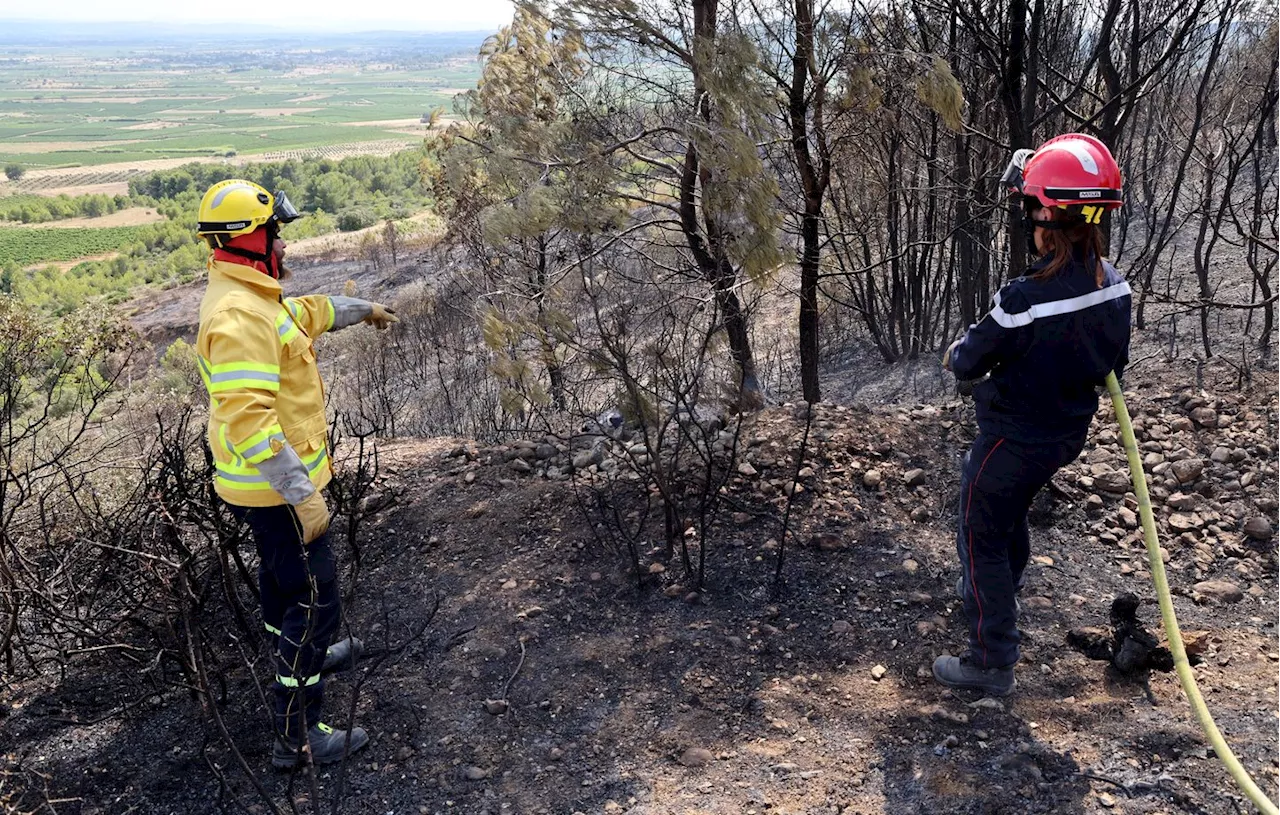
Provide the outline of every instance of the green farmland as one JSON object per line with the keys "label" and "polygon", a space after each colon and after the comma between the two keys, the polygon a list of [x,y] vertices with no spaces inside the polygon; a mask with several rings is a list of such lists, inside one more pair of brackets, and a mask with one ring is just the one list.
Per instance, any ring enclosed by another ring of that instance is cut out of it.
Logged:
{"label": "green farmland", "polygon": [[0,45],[0,166],[18,165],[27,173],[58,168],[120,166],[151,160],[264,155],[283,159],[300,150],[323,156],[323,148],[363,144],[412,145],[427,132],[422,116],[436,109],[451,110],[454,95],[474,85],[479,71],[473,52],[463,47],[425,59],[406,44],[369,49],[336,45],[317,49],[295,48],[272,54],[253,51],[230,52],[210,46],[177,47],[145,44],[80,47]]}
{"label": "green farmland", "polygon": [[23,265],[30,265],[47,261],[67,261],[116,251],[138,240],[142,227],[129,226],[86,229],[26,228],[0,228],[0,266],[8,262]]}
{"label": "green farmland", "polygon": [[452,111],[454,97],[474,85],[480,71],[475,57],[484,34],[332,34],[317,40],[262,38],[229,46],[208,34],[124,31],[113,34],[32,27],[28,35],[0,25],[0,227],[0,289],[50,313],[66,313],[96,298],[118,303],[142,286],[188,281],[203,268],[208,249],[194,236],[195,213],[204,188],[234,174],[286,191],[307,215],[289,229],[290,240],[365,229],[382,221],[411,219],[430,207],[433,200],[420,170],[428,118]]}

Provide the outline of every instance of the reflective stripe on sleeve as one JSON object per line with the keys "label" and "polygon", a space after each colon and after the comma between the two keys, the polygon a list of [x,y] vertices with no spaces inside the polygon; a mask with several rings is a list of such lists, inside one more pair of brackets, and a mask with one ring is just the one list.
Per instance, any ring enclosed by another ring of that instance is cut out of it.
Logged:
{"label": "reflective stripe on sleeve", "polygon": [[280,425],[276,424],[253,435],[235,448],[236,453],[249,464],[255,464],[268,458],[275,454],[276,450],[272,447],[272,441],[278,441],[283,445],[285,439]]}
{"label": "reflective stripe on sleeve", "polygon": [[[232,463],[215,462],[215,482],[229,489],[248,491],[271,490],[271,485],[255,466]],[[309,477],[314,481],[317,473],[328,460],[326,447],[302,460],[308,471]]]}
{"label": "reflective stripe on sleeve", "polygon": [[274,364],[245,361],[236,361],[212,365],[202,358],[198,358],[201,376],[210,395],[241,388],[250,388],[278,392],[280,387],[280,370],[278,365]]}
{"label": "reflective stripe on sleeve", "polygon": [[290,315],[287,309],[282,308],[276,318],[275,323],[278,336],[282,345],[286,345],[301,333],[296,324]]}
{"label": "reflective stripe on sleeve", "polygon": [[303,459],[303,463],[307,468],[309,473],[313,474],[327,460],[327,448],[323,448],[308,459]]}
{"label": "reflective stripe on sleeve", "polygon": [[1029,325],[1037,318],[1043,318],[1082,311],[1100,304],[1131,295],[1131,288],[1126,280],[1114,285],[1075,297],[1033,305],[1025,311],[1011,314],[1004,311],[1000,303],[999,292],[995,297],[995,303],[989,315],[1003,328],[1013,328]]}
{"label": "reflective stripe on sleeve", "polygon": [[326,322],[324,328],[324,332],[332,329],[336,319],[336,310],[333,301],[331,297],[326,297],[326,303],[327,311]]}
{"label": "reflective stripe on sleeve", "polygon": [[269,624],[264,622],[264,627],[268,633],[274,636],[280,636],[282,632],[280,629]]}
{"label": "reflective stripe on sleeve", "polygon": [[232,455],[233,463],[237,466],[243,466],[243,462],[236,450],[226,435],[227,425],[223,423],[219,425],[218,432],[219,439],[225,449]]}
{"label": "reflective stripe on sleeve", "polygon": [[225,486],[239,490],[270,490],[271,486],[267,479],[254,467],[238,466],[221,462],[215,462],[216,470],[215,481]]}

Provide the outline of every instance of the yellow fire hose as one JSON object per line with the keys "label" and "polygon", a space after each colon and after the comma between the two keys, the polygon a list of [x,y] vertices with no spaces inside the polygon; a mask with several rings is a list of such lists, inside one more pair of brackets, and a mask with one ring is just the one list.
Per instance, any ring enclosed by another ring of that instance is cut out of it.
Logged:
{"label": "yellow fire hose", "polygon": [[1219,758],[1246,797],[1265,815],[1280,815],[1278,808],[1256,784],[1236,757],[1215,724],[1200,693],[1187,656],[1176,619],[1162,559],[1146,481],[1131,421],[1117,380],[1113,372],[1108,374],[1106,382],[1120,427],[1138,503],[1148,557],[1166,634],[1178,677],[1197,719]]}

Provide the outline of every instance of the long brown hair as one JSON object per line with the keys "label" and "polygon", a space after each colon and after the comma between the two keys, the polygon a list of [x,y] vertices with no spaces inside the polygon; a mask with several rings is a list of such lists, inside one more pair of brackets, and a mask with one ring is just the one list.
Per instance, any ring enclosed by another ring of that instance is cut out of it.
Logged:
{"label": "long brown hair", "polygon": [[[1074,247],[1078,245],[1084,249],[1086,257],[1092,256],[1095,266],[1095,284],[1101,289],[1105,276],[1103,264],[1103,240],[1101,231],[1097,225],[1081,221],[1074,222],[1062,229],[1043,229],[1044,240],[1048,248],[1047,254],[1052,256],[1046,266],[1028,277],[1041,281],[1048,280],[1055,276],[1071,261]],[[1050,209],[1054,221],[1062,220],[1067,211],[1054,207]]]}

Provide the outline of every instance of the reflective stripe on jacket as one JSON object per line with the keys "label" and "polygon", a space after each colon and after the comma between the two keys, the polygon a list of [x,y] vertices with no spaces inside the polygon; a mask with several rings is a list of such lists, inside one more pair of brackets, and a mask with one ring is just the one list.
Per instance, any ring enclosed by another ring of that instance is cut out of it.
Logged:
{"label": "reflective stripe on jacket", "polygon": [[[1011,281],[998,292],[992,310],[967,332],[950,357],[951,369],[959,379],[977,379],[990,372],[990,377],[973,388],[977,422],[983,432],[1028,444],[1065,442],[1083,437],[1098,406],[1098,391],[1110,370],[1121,378],[1129,356],[1131,291],[1129,285],[1109,262],[1103,261],[1104,279],[1100,288],[1096,281],[1095,264],[1079,253],[1053,277],[1044,281],[1025,276]],[[1033,274],[1049,262],[1044,258],[1028,270]]]}
{"label": "reflective stripe on jacket", "polygon": [[242,506],[272,506],[286,503],[254,465],[277,454],[286,441],[299,455],[317,489],[325,487],[333,475],[326,448],[327,425],[324,409],[324,392],[311,340],[333,326],[335,312],[331,299],[323,294],[283,299],[280,283],[250,266],[211,260],[205,296],[201,306],[197,348],[199,371],[211,398],[207,438],[215,460],[215,490],[226,502]]}

